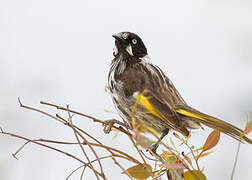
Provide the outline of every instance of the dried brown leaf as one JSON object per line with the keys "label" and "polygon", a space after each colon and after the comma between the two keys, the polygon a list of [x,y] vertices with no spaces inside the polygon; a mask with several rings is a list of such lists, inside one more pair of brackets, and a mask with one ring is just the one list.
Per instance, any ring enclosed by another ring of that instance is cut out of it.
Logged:
{"label": "dried brown leaf", "polygon": [[210,133],[203,147],[203,148],[202,152],[206,151],[216,146],[219,140],[220,136],[220,131],[216,129],[214,131]]}

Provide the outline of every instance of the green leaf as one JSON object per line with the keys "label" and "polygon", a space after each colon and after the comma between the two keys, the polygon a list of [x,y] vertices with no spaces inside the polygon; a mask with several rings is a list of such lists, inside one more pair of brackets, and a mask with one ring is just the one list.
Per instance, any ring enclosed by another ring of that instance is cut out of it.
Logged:
{"label": "green leaf", "polygon": [[174,163],[178,160],[174,153],[171,153],[163,150],[163,154],[162,152],[161,156],[166,162],[170,163]]}
{"label": "green leaf", "polygon": [[168,180],[170,176],[170,179],[175,180],[183,180],[184,178],[183,179],[183,174],[184,170],[182,169],[178,170],[170,169],[167,171],[167,174]]}
{"label": "green leaf", "polygon": [[[137,179],[140,180],[144,180],[151,176],[152,174],[152,167],[148,164],[147,163],[144,169],[144,165],[138,165],[131,167],[126,170],[128,174],[132,177]],[[126,172],[122,172],[125,173],[126,173]]]}
{"label": "green leaf", "polygon": [[184,180],[207,180],[206,176],[200,171],[198,170],[194,170],[192,171],[188,171],[184,173]]}

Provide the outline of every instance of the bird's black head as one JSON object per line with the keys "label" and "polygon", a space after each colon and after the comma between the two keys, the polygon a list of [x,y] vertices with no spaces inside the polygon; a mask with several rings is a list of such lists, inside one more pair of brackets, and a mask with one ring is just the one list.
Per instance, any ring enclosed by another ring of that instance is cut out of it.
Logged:
{"label": "bird's black head", "polygon": [[132,56],[139,58],[143,57],[147,55],[147,50],[141,38],[137,35],[133,33],[129,32],[120,32],[120,33],[113,35],[112,35],[115,39],[115,45],[114,54],[115,56],[120,53],[125,52]]}

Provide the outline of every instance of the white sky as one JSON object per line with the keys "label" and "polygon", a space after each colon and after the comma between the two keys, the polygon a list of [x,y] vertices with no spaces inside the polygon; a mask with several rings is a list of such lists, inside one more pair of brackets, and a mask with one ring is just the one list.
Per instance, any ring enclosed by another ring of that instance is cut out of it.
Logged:
{"label": "white sky", "polygon": [[[116,116],[103,110],[105,109],[114,110],[110,97],[104,90],[112,54],[114,41],[111,35],[117,32],[128,30],[139,34],[145,43],[153,63],[159,65],[171,79],[186,101],[192,106],[243,128],[246,122],[245,116],[247,112],[251,112],[252,100],[252,2],[244,0],[218,0],[146,1],[119,1],[75,0],[71,1],[61,0],[46,0],[42,1],[28,0],[9,0],[0,2],[0,125],[3,129],[32,138],[45,138],[63,140],[73,140],[73,134],[69,129],[39,114],[18,108],[17,97],[21,97],[24,103],[54,112],[50,109],[39,105],[40,99],[62,105],[70,104],[72,108],[105,120]],[[22,141],[4,136],[0,136],[0,180],[26,179],[47,180],[63,179],[79,164],[73,160],[35,145],[29,145],[20,153],[18,162],[11,155],[22,143]],[[237,142],[227,136],[223,135],[213,154],[199,162],[204,169],[208,179],[226,179],[230,178],[237,146]],[[96,126],[88,120],[77,116],[73,119],[83,128],[101,138],[105,144],[116,146],[122,142],[121,148],[129,153],[136,154],[133,147],[124,136],[119,136],[116,140],[112,140],[113,134],[104,135],[100,126]],[[244,144],[241,148],[235,179],[246,180],[251,176],[252,158],[250,145]],[[127,179],[120,171],[112,161],[106,161],[105,166],[108,173],[108,179]],[[204,132],[200,131],[193,135],[192,141],[195,145],[205,139],[210,131],[207,127]],[[79,152],[79,148],[74,148],[65,147],[73,152]],[[85,179],[93,179],[93,175],[87,172]],[[78,179],[78,174],[71,179]],[[126,163],[125,168],[131,165]]]}

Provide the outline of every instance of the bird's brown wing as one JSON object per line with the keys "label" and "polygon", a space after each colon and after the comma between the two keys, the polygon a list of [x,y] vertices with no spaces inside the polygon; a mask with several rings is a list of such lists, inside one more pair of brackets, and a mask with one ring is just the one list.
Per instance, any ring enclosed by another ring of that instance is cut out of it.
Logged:
{"label": "bird's brown wing", "polygon": [[[189,134],[188,130],[184,126],[180,119],[179,115],[177,113],[174,108],[176,103],[181,102],[182,105],[184,102],[180,95],[178,94],[176,89],[171,83],[167,85],[168,79],[161,70],[157,67],[149,63],[142,62],[140,63],[136,63],[131,65],[120,75],[116,77],[116,80],[123,83],[123,87],[122,89],[126,98],[134,96],[135,92],[140,93],[144,92],[143,96],[147,97],[148,101],[152,107],[156,111],[159,116],[156,116],[159,120],[164,125],[163,129],[171,128],[181,133],[186,136]],[[146,111],[149,115],[151,112]]]}
{"label": "bird's brown wing", "polygon": [[[148,98],[149,102],[161,117],[163,117],[159,119],[167,124],[167,128],[171,128],[181,133],[186,136],[188,136],[189,132],[184,126],[183,122],[181,122],[180,118],[174,108],[176,104],[185,104],[185,102],[172,84],[162,71],[158,67],[153,65],[149,63],[138,63],[125,71],[124,78],[127,74],[133,78],[130,79],[134,79],[134,83],[131,84],[129,78],[128,78],[129,87],[133,88],[135,92],[137,91],[140,93],[145,92],[143,95]],[[124,89],[127,90],[127,88]]]}

